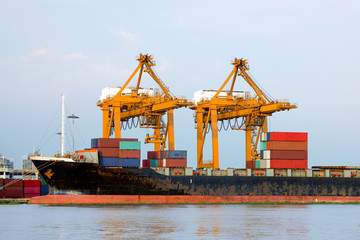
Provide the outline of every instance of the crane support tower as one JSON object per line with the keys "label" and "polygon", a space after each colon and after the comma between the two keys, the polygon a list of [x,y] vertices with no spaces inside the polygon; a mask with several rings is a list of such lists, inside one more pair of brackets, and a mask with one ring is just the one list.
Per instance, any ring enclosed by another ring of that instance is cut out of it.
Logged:
{"label": "crane support tower", "polygon": [[[267,117],[272,115],[275,112],[293,109],[298,107],[285,100],[274,100],[263,91],[248,74],[249,67],[246,59],[235,59],[231,64],[235,66],[232,71],[218,91],[199,91],[195,93],[195,106],[189,107],[194,110],[195,126],[197,129],[197,168],[206,168],[219,169],[218,132],[218,122],[220,122],[220,126],[225,126],[227,121],[227,128],[231,127],[234,130],[245,130],[246,158],[245,156],[246,163],[260,158],[257,149],[259,138],[261,132],[267,132]],[[212,137],[212,153],[213,157],[212,162],[204,163],[203,158],[203,152],[206,133],[211,129]],[[255,92],[255,96],[251,96],[249,92],[234,91],[234,88],[237,76],[241,76],[250,86]],[[230,91],[224,89],[231,79]],[[237,123],[239,118],[241,119],[241,124]],[[235,123],[231,125],[231,119]]]}
{"label": "crane support tower", "polygon": [[[121,138],[121,128],[125,126],[139,126],[142,128],[150,128],[155,130],[153,136],[146,135],[145,143],[154,143],[154,151],[164,150],[166,141],[168,141],[168,150],[175,150],[174,135],[174,123],[173,110],[178,108],[191,106],[194,103],[189,102],[184,98],[177,98],[172,95],[169,90],[156,74],[152,67],[156,66],[151,55],[141,53],[137,60],[139,64],[129,78],[116,94],[103,97],[98,101],[97,105],[101,108],[103,115],[103,138],[109,138],[115,131],[115,138]],[[156,82],[160,89],[146,89],[140,88],[141,79],[144,72],[148,73],[152,79]],[[139,73],[137,80],[136,87],[127,87],[137,73]],[[167,122],[165,123],[162,118],[167,113]]]}

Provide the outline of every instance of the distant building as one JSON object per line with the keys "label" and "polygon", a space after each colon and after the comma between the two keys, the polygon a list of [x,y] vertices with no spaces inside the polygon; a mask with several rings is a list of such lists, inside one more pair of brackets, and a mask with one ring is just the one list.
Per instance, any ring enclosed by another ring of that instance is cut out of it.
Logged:
{"label": "distant building", "polygon": [[0,179],[3,179],[10,178],[10,174],[11,172],[14,168],[14,160],[12,160],[5,158],[1,153],[0,156]]}

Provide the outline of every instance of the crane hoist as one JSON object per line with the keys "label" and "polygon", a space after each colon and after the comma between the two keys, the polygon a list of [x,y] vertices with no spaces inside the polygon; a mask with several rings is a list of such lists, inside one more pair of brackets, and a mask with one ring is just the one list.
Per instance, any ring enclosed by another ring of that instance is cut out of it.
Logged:
{"label": "crane hoist", "polygon": [[[168,150],[175,150],[174,135],[174,123],[173,110],[178,108],[191,106],[193,103],[188,102],[187,99],[173,97],[169,90],[156,74],[152,67],[156,66],[151,55],[141,53],[137,60],[139,64],[126,82],[115,95],[106,97],[98,101],[97,105],[101,108],[103,115],[103,138],[109,138],[113,131],[115,134],[115,138],[121,138],[121,128],[127,125],[136,118],[138,121],[136,125],[140,125],[141,128],[150,128],[155,130],[153,135],[146,134],[145,143],[154,143],[154,151],[164,150],[166,141],[168,141]],[[144,89],[140,88],[141,79],[144,72],[148,73],[153,80],[157,83],[161,90]],[[131,81],[139,71],[136,87],[127,87]],[[162,117],[167,113],[167,122],[165,123]]]}
{"label": "crane hoist", "polygon": [[[297,108],[297,106],[285,100],[274,100],[267,95],[255,82],[248,73],[249,68],[247,59],[235,59],[231,64],[235,66],[232,71],[218,91],[214,91],[212,96],[205,98],[200,97],[195,106],[189,107],[196,112],[194,115],[197,131],[197,168],[206,168],[219,169],[218,132],[218,121],[222,124],[227,120],[229,125],[231,120],[241,118],[243,123],[236,127],[232,127],[232,129],[245,131],[245,159],[247,163],[260,158],[257,148],[259,137],[261,132],[267,132],[267,117],[272,115],[275,112]],[[203,151],[206,134],[211,128],[212,138],[212,153],[213,157],[212,162],[205,163],[203,159]],[[247,93],[239,94],[239,91],[234,91],[234,88],[237,76],[241,76],[255,92],[254,97]],[[229,90],[224,90],[231,79],[231,85]]]}

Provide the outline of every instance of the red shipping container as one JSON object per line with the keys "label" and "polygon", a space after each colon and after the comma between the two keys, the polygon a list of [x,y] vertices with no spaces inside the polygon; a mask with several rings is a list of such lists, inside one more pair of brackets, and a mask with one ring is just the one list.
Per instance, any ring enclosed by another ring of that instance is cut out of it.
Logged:
{"label": "red shipping container", "polygon": [[27,187],[40,187],[41,185],[41,181],[39,180],[24,180],[23,183],[24,188]]}
{"label": "red shipping container", "polygon": [[267,149],[265,150],[300,150],[307,151],[308,149],[308,142],[306,141],[302,142],[292,141],[270,141],[268,142],[267,143]]}
{"label": "red shipping container", "polygon": [[140,150],[119,150],[119,158],[137,158],[139,159],[141,155],[141,154]]}
{"label": "red shipping container", "polygon": [[8,187],[3,190],[4,192],[4,197],[7,198],[22,198],[23,196],[23,188],[21,187]]}
{"label": "red shipping container", "polygon": [[294,150],[296,151],[286,150],[270,150],[270,160],[279,160],[283,159],[288,160],[307,160],[307,151],[300,151]]}
{"label": "red shipping container", "polygon": [[270,132],[270,141],[306,141],[308,140],[308,136],[307,133],[293,132]]}
{"label": "red shipping container", "polygon": [[144,159],[146,160],[142,160],[142,167],[144,168],[148,168],[149,166],[149,160],[148,160]]}
{"label": "red shipping container", "polygon": [[28,198],[40,196],[40,193],[28,193],[23,195],[25,196],[23,197]]}
{"label": "red shipping container", "polygon": [[246,168],[249,169],[254,169],[255,167],[255,162],[253,161],[246,161]]}
{"label": "red shipping container", "polygon": [[23,187],[23,180],[21,179],[4,179],[4,185],[2,186],[13,187]]}
{"label": "red shipping container", "polygon": [[281,169],[279,168],[286,169],[307,169],[308,167],[307,160],[270,160],[270,168],[274,168]]}
{"label": "red shipping container", "polygon": [[0,179],[0,186],[3,186],[4,184],[4,180],[2,179]]}
{"label": "red shipping container", "polygon": [[98,153],[99,157],[114,158],[118,158],[119,156],[119,151],[120,151],[118,147],[116,148],[98,148]]}
{"label": "red shipping container", "polygon": [[164,160],[158,160],[164,165],[164,161],[165,161],[165,167],[187,167],[187,159],[166,159],[166,160],[162,161]]}
{"label": "red shipping container", "polygon": [[4,198],[5,197],[4,193],[5,195],[5,190],[0,190],[0,198]]}
{"label": "red shipping container", "polygon": [[147,154],[148,159],[160,159],[161,157],[161,151],[148,151]]}
{"label": "red shipping container", "polygon": [[24,194],[31,193],[31,194],[34,193],[40,193],[40,186],[36,187],[24,187]]}
{"label": "red shipping container", "polygon": [[138,139],[128,138],[99,138],[97,147],[100,148],[119,148],[119,142],[122,141],[138,141]]}

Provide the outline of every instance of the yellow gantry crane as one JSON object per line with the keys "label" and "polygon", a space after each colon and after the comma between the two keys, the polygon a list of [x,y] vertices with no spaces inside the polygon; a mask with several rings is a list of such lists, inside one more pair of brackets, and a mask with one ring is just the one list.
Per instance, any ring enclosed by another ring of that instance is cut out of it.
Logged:
{"label": "yellow gantry crane", "polygon": [[[273,100],[265,94],[249,75],[246,70],[249,70],[247,59],[235,59],[232,63],[234,67],[232,71],[220,88],[211,99],[201,99],[195,106],[189,107],[196,112],[195,120],[197,131],[197,168],[206,168],[219,169],[218,133],[218,121],[222,124],[227,120],[229,128],[231,118],[236,120],[241,117],[243,121],[240,125],[230,127],[235,130],[244,130],[246,142],[246,163],[259,159],[259,155],[256,149],[261,131],[267,133],[267,124],[266,117],[271,115],[275,112],[297,108],[297,106],[286,101]],[[204,163],[203,158],[203,151],[206,134],[210,129],[211,127],[212,137],[212,149],[213,161],[209,163]],[[255,96],[245,93],[235,92],[234,88],[237,76],[241,76],[250,86],[255,92]],[[223,91],[225,87],[232,78],[230,90]]]}
{"label": "yellow gantry crane", "polygon": [[[141,54],[136,60],[140,62],[137,67],[126,82],[115,96],[100,100],[97,105],[101,108],[103,115],[103,138],[109,138],[113,129],[115,133],[115,138],[121,138],[121,128],[135,122],[134,119],[138,120],[137,124],[142,128],[154,128],[154,133],[152,136],[146,135],[145,143],[154,143],[154,151],[164,150],[166,141],[168,139],[168,150],[175,150],[174,135],[174,125],[173,110],[179,108],[194,105],[185,99],[173,97],[169,90],[156,74],[152,68],[155,64],[151,55],[146,54],[144,55]],[[148,73],[161,89],[161,91],[143,91],[140,87],[143,72]],[[131,88],[127,87],[131,81],[139,71],[136,87]],[[167,113],[167,123],[164,122],[162,118]]]}

